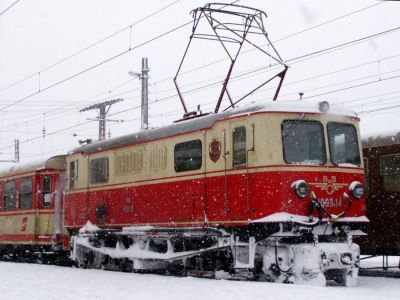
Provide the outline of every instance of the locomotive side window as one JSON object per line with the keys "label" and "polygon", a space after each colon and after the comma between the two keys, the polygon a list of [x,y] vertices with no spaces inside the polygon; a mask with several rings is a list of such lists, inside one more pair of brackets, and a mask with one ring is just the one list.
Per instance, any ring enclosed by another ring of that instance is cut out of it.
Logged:
{"label": "locomotive side window", "polygon": [[174,166],[176,172],[182,172],[196,170],[201,168],[202,164],[202,144],[200,140],[195,140],[181,143],[175,145],[174,152]]}
{"label": "locomotive side window", "polygon": [[284,159],[287,164],[305,164],[322,165],[326,163],[326,152],[325,148],[323,127],[321,123],[316,121],[285,120],[282,124],[282,135]]}
{"label": "locomotive side window", "polygon": [[32,178],[22,178],[21,180],[20,178],[19,197],[19,208],[22,209],[30,209],[32,206]]}
{"label": "locomotive side window", "polygon": [[15,180],[10,180],[12,181],[7,181],[4,186],[4,210],[9,211],[7,210],[12,210],[16,209],[16,187]]}
{"label": "locomotive side window", "polygon": [[105,183],[108,182],[109,176],[109,161],[108,157],[101,157],[103,158],[98,158],[90,160],[90,183],[93,184]]}
{"label": "locomotive side window", "polygon": [[328,134],[330,153],[332,163],[336,165],[343,165],[348,164],[358,166],[362,165],[361,164],[358,141],[357,134],[356,130],[354,126],[350,124],[336,123],[328,123]]}
{"label": "locomotive side window", "polygon": [[70,178],[69,179],[70,189],[75,189],[76,184],[75,184],[78,179],[78,160],[74,161],[71,161],[70,163],[69,174]]}
{"label": "locomotive side window", "polygon": [[395,154],[385,155],[381,156],[380,161],[380,175],[382,176],[383,190],[387,192],[400,192],[400,152]]}
{"label": "locomotive side window", "polygon": [[233,148],[232,163],[233,167],[236,167],[245,166],[247,162],[246,155],[246,129],[243,125],[242,127],[238,127],[234,128],[233,133],[233,145],[232,150]]}
{"label": "locomotive side window", "polygon": [[42,182],[42,203],[44,207],[50,207],[51,205],[52,184],[52,178],[49,176],[44,176]]}

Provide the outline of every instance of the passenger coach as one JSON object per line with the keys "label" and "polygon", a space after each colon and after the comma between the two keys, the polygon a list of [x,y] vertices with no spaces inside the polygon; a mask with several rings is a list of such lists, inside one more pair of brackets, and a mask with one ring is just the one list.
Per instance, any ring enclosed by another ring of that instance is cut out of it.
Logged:
{"label": "passenger coach", "polygon": [[65,155],[55,156],[55,157],[40,159],[30,163],[25,163],[1,169],[0,174],[0,254],[13,255],[17,257],[26,257],[31,260],[38,253],[38,257],[45,253],[50,254],[63,250],[62,245],[63,239],[67,240],[63,233],[62,224],[63,220],[62,203],[64,184],[64,177]]}

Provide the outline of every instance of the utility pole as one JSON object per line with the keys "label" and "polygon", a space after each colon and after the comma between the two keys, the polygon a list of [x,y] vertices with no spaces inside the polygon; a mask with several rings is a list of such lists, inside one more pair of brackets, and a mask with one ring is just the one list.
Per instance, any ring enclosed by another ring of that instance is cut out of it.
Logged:
{"label": "utility pole", "polygon": [[14,159],[16,163],[18,163],[20,158],[19,142],[19,139],[15,139],[14,142]]}
{"label": "utility pole", "polygon": [[144,57],[143,59],[142,57],[142,69],[141,73],[134,72],[130,71],[127,73],[130,75],[138,78],[142,81],[141,94],[141,130],[147,130],[149,126],[148,125],[148,74],[150,70],[148,67],[148,58]]}
{"label": "utility pole", "polygon": [[99,122],[99,140],[105,140],[106,136],[106,121],[113,121],[117,122],[120,120],[107,120],[106,117],[112,105],[118,102],[123,101],[123,99],[120,98],[112,100],[101,102],[103,103],[98,103],[84,108],[79,111],[82,112],[90,110],[99,109],[99,115],[96,120],[100,121]]}

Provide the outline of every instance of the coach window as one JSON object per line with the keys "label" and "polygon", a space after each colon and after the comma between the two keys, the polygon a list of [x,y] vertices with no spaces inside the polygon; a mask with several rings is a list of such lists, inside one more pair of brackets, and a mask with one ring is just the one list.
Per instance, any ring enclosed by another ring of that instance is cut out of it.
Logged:
{"label": "coach window", "polygon": [[382,176],[383,190],[386,192],[400,192],[400,152],[395,154],[385,155],[381,156],[380,161],[380,175]]}
{"label": "coach window", "polygon": [[282,122],[282,131],[283,153],[285,163],[292,164],[322,165],[326,163],[326,153],[323,127],[321,123],[317,121],[286,120]]}
{"label": "coach window", "polygon": [[245,166],[247,162],[246,157],[246,128],[242,126],[243,127],[238,127],[234,128],[233,133],[233,145],[232,150],[233,148],[232,163],[233,167],[238,167]]}
{"label": "coach window", "polygon": [[174,166],[176,172],[182,172],[196,170],[201,168],[202,164],[202,144],[200,140],[195,140],[181,143],[175,145],[174,152]]}
{"label": "coach window", "polygon": [[101,157],[103,158],[98,158],[90,160],[90,183],[93,184],[105,183],[108,182],[109,176],[109,161],[108,157]]}
{"label": "coach window", "polygon": [[332,163],[339,166],[341,165],[344,166],[360,166],[361,162],[359,150],[358,140],[356,128],[352,124],[336,123],[328,123],[328,134],[330,153]]}
{"label": "coach window", "polygon": [[32,208],[32,178],[28,177],[30,178],[21,178],[20,180],[19,193],[19,208],[22,209],[28,209]]}
{"label": "coach window", "polygon": [[15,180],[10,180],[12,181],[7,181],[4,186],[4,210],[6,210],[7,211],[16,209],[16,187]]}
{"label": "coach window", "polygon": [[364,165],[364,172],[365,182],[364,187],[365,191],[365,195],[368,195],[369,193],[369,163],[368,158],[364,157],[363,159]]}
{"label": "coach window", "polygon": [[76,185],[75,184],[78,178],[78,160],[74,161],[71,161],[69,165],[69,183],[70,189],[75,189]]}
{"label": "coach window", "polygon": [[42,180],[42,203],[44,207],[50,207],[51,205],[52,184],[52,178],[49,176],[44,176]]}

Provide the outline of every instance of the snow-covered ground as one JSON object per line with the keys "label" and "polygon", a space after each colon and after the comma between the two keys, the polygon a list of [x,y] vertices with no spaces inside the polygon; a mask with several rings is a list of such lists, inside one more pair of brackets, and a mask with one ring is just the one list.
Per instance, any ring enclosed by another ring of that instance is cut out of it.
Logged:
{"label": "snow-covered ground", "polygon": [[276,300],[307,300],[314,299],[335,300],[342,299],[359,300],[377,299],[381,300],[400,299],[400,279],[386,278],[359,277],[358,286],[349,288],[345,287],[325,287],[279,284],[262,282],[243,282],[203,279],[189,277],[181,278],[154,275],[113,272],[98,270],[86,270],[53,266],[16,263],[0,262],[0,300],[48,299],[71,300],[101,299],[114,300],[124,299],[157,300],[169,299],[174,300],[205,299],[209,300],[240,299],[252,300],[259,299],[267,300],[271,299]]}

